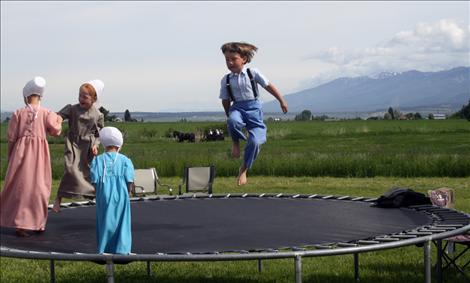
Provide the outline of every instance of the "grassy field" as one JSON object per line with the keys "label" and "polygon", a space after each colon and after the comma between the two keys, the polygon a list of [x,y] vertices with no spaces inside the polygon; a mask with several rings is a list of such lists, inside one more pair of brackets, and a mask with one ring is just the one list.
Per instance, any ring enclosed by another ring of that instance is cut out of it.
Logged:
{"label": "grassy field", "polygon": [[[240,162],[229,158],[230,141],[217,142],[177,143],[166,135],[174,130],[201,133],[208,128],[224,128],[222,123],[113,123],[127,135],[122,152],[131,158],[137,168],[156,167],[163,182],[176,187],[180,183],[183,166],[215,164],[217,172],[214,188],[214,193],[254,193],[271,192],[291,194],[324,194],[378,197],[392,187],[407,187],[423,193],[439,187],[450,187],[456,189],[456,210],[470,213],[470,123],[464,120],[424,121],[353,121],[331,122],[285,122],[269,124],[268,143],[263,146],[261,154],[249,176],[249,184],[241,188],[236,186],[234,177]],[[145,263],[139,262],[116,266],[116,282],[294,282],[294,260],[270,260],[263,263],[263,272],[258,273],[256,261],[180,263],[152,263],[153,277],[147,277]],[[423,282],[423,249],[413,246],[394,250],[370,253],[360,255],[361,282]],[[304,282],[352,282],[354,278],[352,255],[303,259],[302,273]],[[49,261],[12,259],[1,257],[0,282],[49,282]],[[106,278],[104,266],[86,262],[56,262],[57,282],[104,282]],[[54,177],[52,200],[55,196],[63,165],[63,138],[50,138]],[[6,165],[5,123],[1,125],[1,178],[2,189]],[[465,282],[464,278],[452,272],[445,275],[446,282]],[[90,241],[95,241],[94,235],[90,235]]]}
{"label": "grassy field", "polygon": [[[356,177],[392,176],[405,177],[463,177],[470,176],[470,123],[465,120],[418,120],[414,121],[351,121],[329,122],[273,122],[268,124],[268,142],[262,146],[262,151],[250,174],[258,176],[311,176]],[[199,140],[207,128],[226,128],[223,123],[186,122],[188,123],[121,123],[109,124],[117,127],[125,133],[125,142],[122,152],[132,159],[136,168],[156,167],[160,176],[180,176],[184,165],[201,165],[214,164],[217,169],[217,176],[231,176],[236,173],[240,162],[230,158],[230,140],[216,142],[178,143],[168,135],[174,130],[196,133]],[[53,178],[58,179],[63,175],[63,137],[49,139],[52,158]],[[6,123],[1,125],[1,162],[0,179],[4,179],[7,165],[6,158]]]}

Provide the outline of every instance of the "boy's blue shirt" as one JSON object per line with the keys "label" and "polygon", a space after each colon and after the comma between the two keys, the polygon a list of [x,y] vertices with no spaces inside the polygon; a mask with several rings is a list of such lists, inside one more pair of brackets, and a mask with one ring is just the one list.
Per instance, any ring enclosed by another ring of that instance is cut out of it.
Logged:
{"label": "boy's blue shirt", "polygon": [[[247,67],[245,65],[243,69],[239,74],[232,72],[226,75],[224,75],[221,81],[221,85],[219,98],[223,100],[230,99],[230,97],[227,91],[226,80],[226,76],[228,75],[230,80],[230,84],[231,88],[235,101],[239,101],[254,100],[255,98],[247,71]],[[264,89],[269,85],[269,81],[258,69],[254,68],[250,68],[250,70],[256,83],[261,85]]]}

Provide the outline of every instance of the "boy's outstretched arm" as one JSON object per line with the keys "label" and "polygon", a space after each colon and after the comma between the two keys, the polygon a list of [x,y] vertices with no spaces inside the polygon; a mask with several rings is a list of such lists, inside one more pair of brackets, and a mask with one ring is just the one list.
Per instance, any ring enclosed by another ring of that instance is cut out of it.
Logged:
{"label": "boy's outstretched arm", "polygon": [[223,98],[222,103],[226,116],[229,117],[230,101],[229,99],[224,99]]}
{"label": "boy's outstretched arm", "polygon": [[271,83],[265,88],[269,93],[270,93],[279,101],[281,109],[282,109],[283,113],[287,113],[288,111],[288,107],[287,103],[282,96],[278,89]]}

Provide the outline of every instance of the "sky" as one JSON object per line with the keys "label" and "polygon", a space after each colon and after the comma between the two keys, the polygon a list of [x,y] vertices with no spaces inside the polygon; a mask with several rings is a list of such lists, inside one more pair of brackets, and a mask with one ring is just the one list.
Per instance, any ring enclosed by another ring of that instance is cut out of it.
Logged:
{"label": "sky", "polygon": [[[78,103],[78,89],[81,84],[92,79],[100,79],[106,84],[97,104],[113,112],[135,111],[156,112],[223,111],[219,97],[221,79],[228,71],[220,47],[224,42],[243,41],[256,45],[259,49],[249,66],[257,68],[285,95],[321,84],[339,77],[372,76],[382,72],[401,72],[413,69],[421,71],[440,71],[459,66],[470,66],[470,1],[396,1],[375,2],[333,1],[220,1],[157,2],[149,1],[1,1],[1,111],[10,111],[23,107],[22,90],[26,82],[36,76],[43,76],[47,82],[42,105],[56,112],[67,104]],[[260,99],[265,102],[274,98],[263,89]]]}

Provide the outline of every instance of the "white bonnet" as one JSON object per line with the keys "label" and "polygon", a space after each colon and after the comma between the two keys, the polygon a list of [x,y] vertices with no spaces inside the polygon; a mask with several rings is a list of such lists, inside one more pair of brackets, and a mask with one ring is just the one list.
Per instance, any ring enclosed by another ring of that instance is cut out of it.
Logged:
{"label": "white bonnet", "polygon": [[99,138],[104,147],[113,146],[120,147],[118,148],[122,147],[123,142],[123,138],[122,134],[117,128],[113,127],[103,127],[99,132]]}
{"label": "white bonnet", "polygon": [[44,78],[39,76],[36,76],[31,80],[27,82],[23,89],[23,95],[25,98],[31,95],[36,94],[42,97],[43,96],[44,88],[46,84],[46,82]]}
{"label": "white bonnet", "polygon": [[97,79],[93,80],[91,80],[87,82],[85,82],[93,86],[97,95],[97,97],[100,97],[102,93],[104,88],[104,84],[101,80]]}

